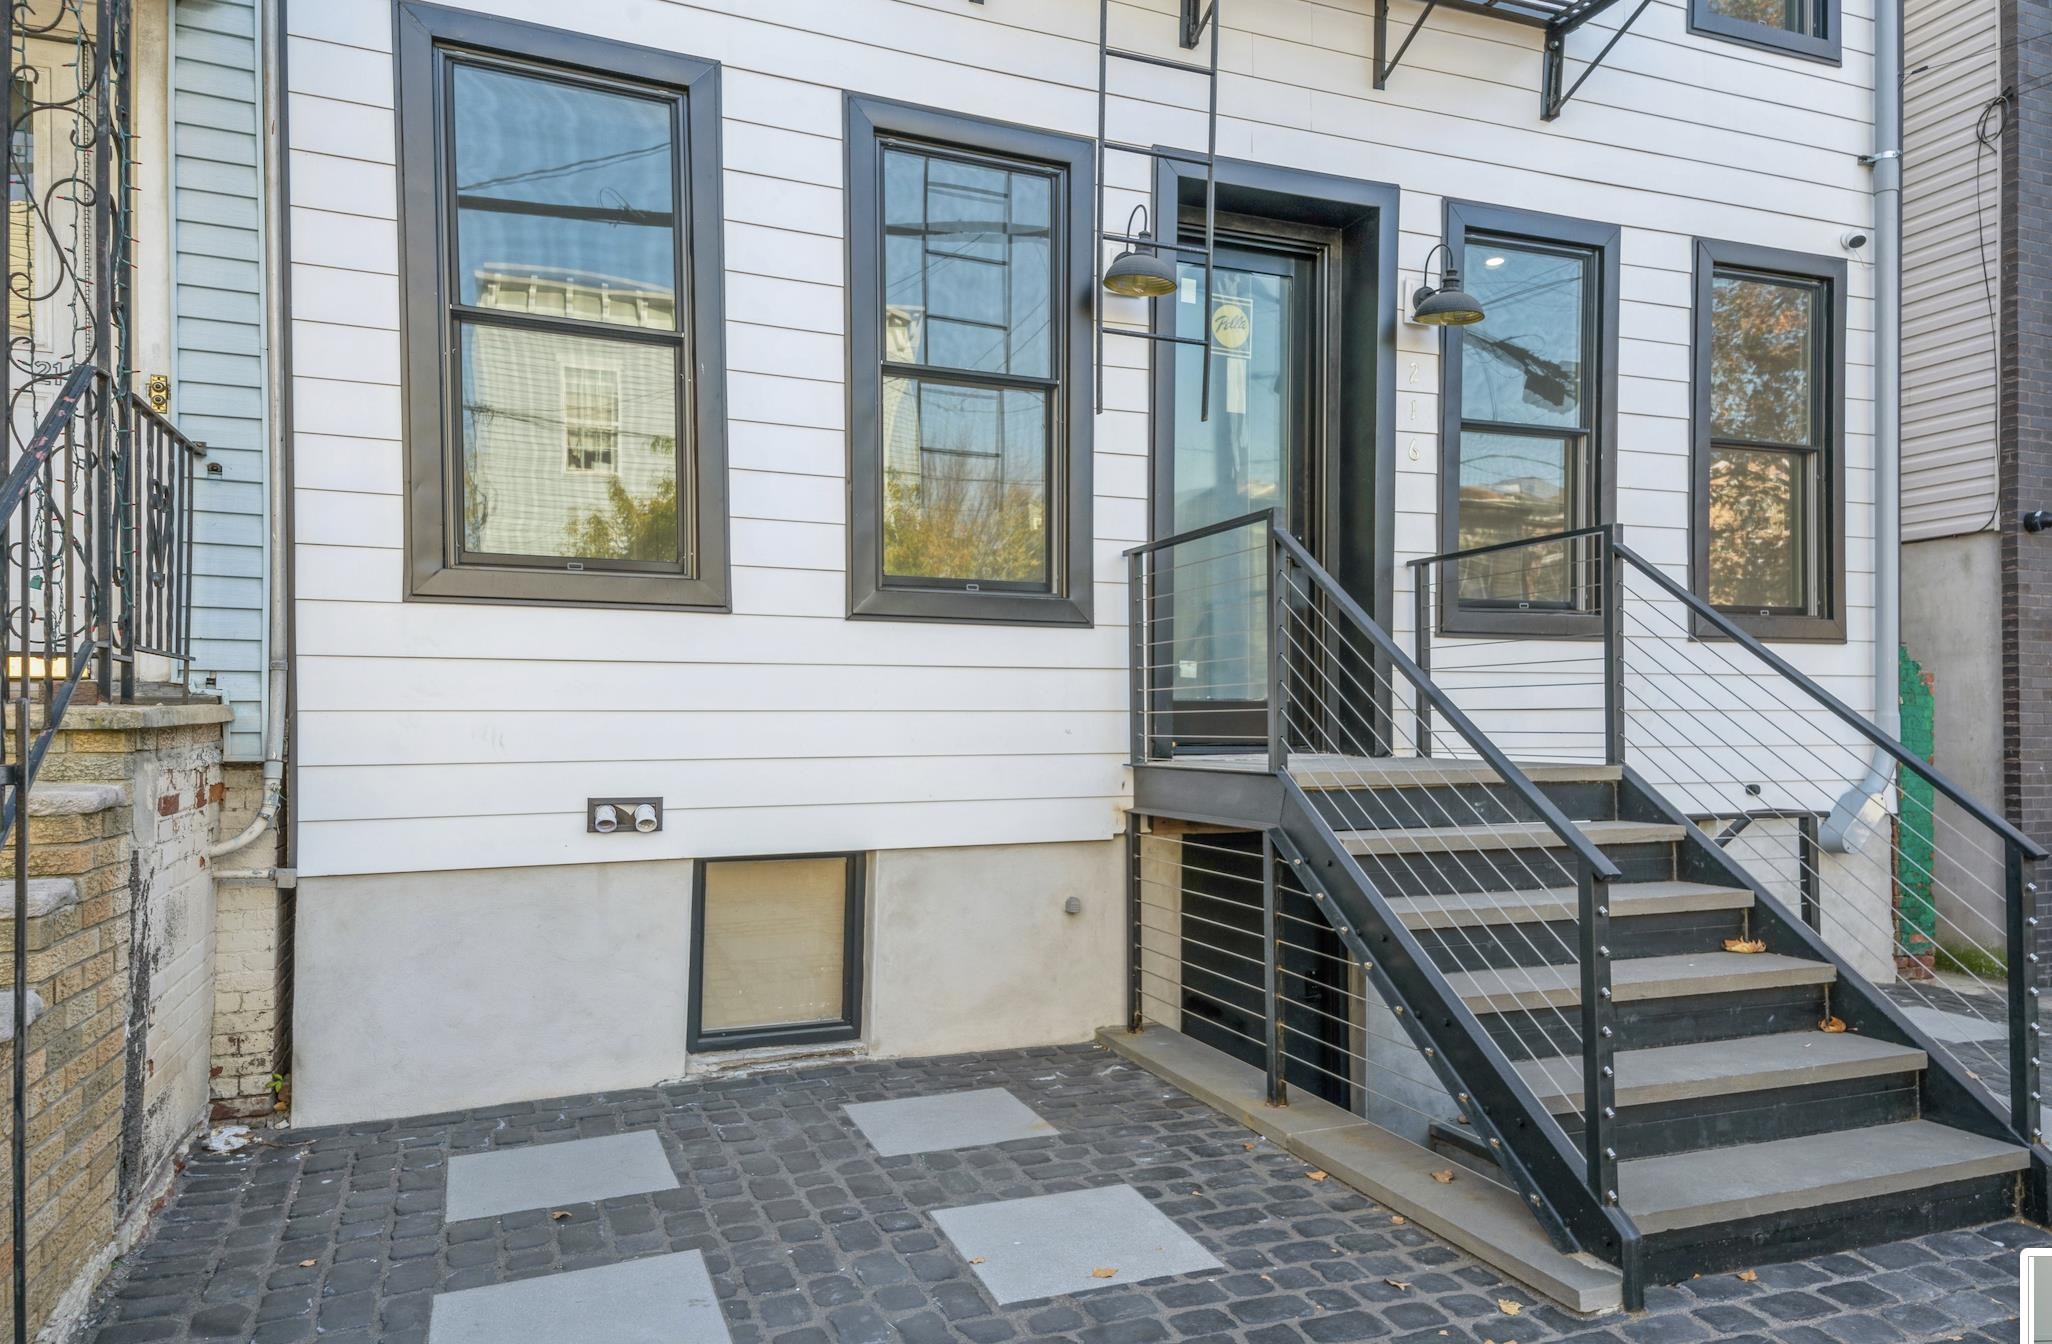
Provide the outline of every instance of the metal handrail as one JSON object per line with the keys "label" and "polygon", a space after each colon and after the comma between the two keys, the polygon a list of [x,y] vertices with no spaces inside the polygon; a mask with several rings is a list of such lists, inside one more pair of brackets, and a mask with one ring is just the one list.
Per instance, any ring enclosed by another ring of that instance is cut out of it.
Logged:
{"label": "metal handrail", "polygon": [[42,418],[22,453],[0,486],[0,519],[12,514],[39,473],[47,464],[57,444],[83,402],[88,386],[100,373],[93,363],[80,363],[66,378],[53,402]]}
{"label": "metal handrail", "polygon": [[1389,657],[1393,666],[1441,713],[1469,745],[1599,879],[1614,880],[1622,876],[1621,870],[1587,839],[1586,835],[1472,722],[1393,639],[1289,532],[1278,527],[1274,533],[1277,544],[1309,575],[1327,599]]}
{"label": "metal handrail", "polygon": [[1413,569],[1471,558],[1480,555],[1601,535],[1608,537],[1608,550],[1647,576],[1667,594],[1726,637],[1750,653],[1903,766],[1928,780],[1939,792],[2034,861],[2042,861],[2052,854],[1978,801],[1947,776],[1750,635],[1727,616],[1617,539],[1615,524],[1603,524],[1418,558],[1406,563]]}
{"label": "metal handrail", "polygon": [[1720,633],[1748,651],[1902,765],[1929,781],[1939,792],[2023,852],[2032,861],[2047,859],[2048,851],[2005,820],[1994,814],[1941,772],[1765,646],[1709,604],[1620,542],[1612,541],[1613,551]]}

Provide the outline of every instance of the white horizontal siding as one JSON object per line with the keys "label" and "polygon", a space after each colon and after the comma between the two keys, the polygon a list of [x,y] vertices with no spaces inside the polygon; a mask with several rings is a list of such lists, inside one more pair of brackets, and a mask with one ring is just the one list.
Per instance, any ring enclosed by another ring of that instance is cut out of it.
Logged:
{"label": "white horizontal siding", "polygon": [[1903,432],[1903,529],[1905,541],[1983,530],[1992,526],[1997,506],[1998,324],[1990,306],[1999,301],[2002,203],[1999,141],[1984,149],[1975,136],[1983,111],[2001,90],[2000,17],[1997,0],[1910,0],[1905,16],[1906,66],[1914,72],[1905,80]]}
{"label": "white horizontal siding", "polygon": [[[1147,347],[1112,337],[1096,441],[1096,630],[1044,630],[845,620],[843,89],[1090,135],[1095,131],[1096,4],[1081,0],[594,0],[578,9],[579,30],[722,62],[734,614],[701,614],[406,603],[389,10],[382,0],[299,0],[291,6],[293,270],[302,871],[332,873],[844,848],[867,849],[1105,838],[1123,793],[1125,610],[1121,549],[1146,537]],[[1687,546],[1692,239],[1707,236],[1835,255],[1844,229],[1871,227],[1869,6],[1851,0],[1842,69],[1687,35],[1681,0],[1656,0],[1557,122],[1538,119],[1539,44],[1529,28],[1436,12],[1383,94],[1371,90],[1371,0],[1237,0],[1223,39],[1221,153],[1401,185],[1400,264],[1412,279],[1439,232],[1442,200],[1460,196],[1622,225],[1620,514],[1640,552],[1680,571]],[[1849,644],[1789,646],[1789,657],[1866,706],[1871,635],[1872,283],[1852,267],[1848,385]],[[1397,559],[1436,551],[1437,337],[1403,326],[1397,380]],[[1114,137],[1201,144],[1200,86],[1160,70],[1115,72]],[[666,831],[625,844],[583,834],[582,799],[614,790],[668,799]],[[1116,6],[1114,39],[1172,52],[1173,0]],[[1120,223],[1149,183],[1143,164],[1113,157],[1107,216]],[[473,6],[541,23],[563,21],[547,0],[473,0]],[[1576,57],[1602,45],[1622,6],[1571,39]]]}
{"label": "white horizontal siding", "polygon": [[229,760],[256,760],[264,754],[266,437],[261,187],[256,7],[253,0],[175,0],[172,38],[174,417],[185,433],[207,444],[208,458],[196,489],[192,680],[212,683],[235,712],[225,740]]}

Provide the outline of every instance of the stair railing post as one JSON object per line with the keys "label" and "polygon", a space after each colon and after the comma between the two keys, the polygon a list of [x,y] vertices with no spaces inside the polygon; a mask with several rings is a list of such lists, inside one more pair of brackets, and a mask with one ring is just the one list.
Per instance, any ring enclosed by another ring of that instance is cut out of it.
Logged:
{"label": "stair railing post", "polygon": [[2042,1142],[2040,1067],[2042,1032],[2038,940],[2037,884],[2027,878],[2024,855],[2013,842],[2005,842],[2005,877],[2008,935],[2009,1061],[2013,1131],[2030,1143]]}
{"label": "stair railing post", "polygon": [[1605,534],[1598,538],[1604,654],[1604,707],[1605,759],[1608,764],[1621,765],[1624,761],[1624,721],[1623,568],[1614,552],[1612,536]]}
{"label": "stair railing post", "polygon": [[1267,714],[1266,722],[1268,765],[1271,772],[1279,774],[1287,770],[1288,758],[1283,697],[1288,673],[1288,636],[1286,626],[1288,611],[1285,587],[1287,580],[1287,556],[1277,540],[1275,515],[1271,511],[1265,524],[1265,536],[1269,562],[1268,570],[1269,600]]}
{"label": "stair railing post", "polygon": [[[1433,565],[1427,563],[1414,566],[1414,661],[1422,673],[1429,678],[1431,667],[1431,587],[1433,579]],[[1431,707],[1429,698],[1414,686],[1413,693],[1415,712],[1414,744],[1418,757],[1431,757]]]}
{"label": "stair railing post", "polygon": [[1145,555],[1137,550],[1128,556],[1129,614],[1129,657],[1131,664],[1129,676],[1129,759],[1131,765],[1138,766],[1148,759],[1147,721],[1148,659],[1151,632],[1145,589]]}
{"label": "stair railing post", "polygon": [[1595,873],[1586,860],[1578,864],[1579,937],[1582,1056],[1584,1087],[1584,1138],[1589,1186],[1604,1205],[1617,1205],[1617,1159],[1615,1135],[1614,1024],[1610,966],[1608,881]]}
{"label": "stair railing post", "polygon": [[1277,855],[1273,837],[1263,832],[1263,992],[1265,1037],[1266,1093],[1269,1105],[1283,1106],[1288,1104],[1284,1057],[1286,1048],[1279,990],[1281,946],[1278,929]]}

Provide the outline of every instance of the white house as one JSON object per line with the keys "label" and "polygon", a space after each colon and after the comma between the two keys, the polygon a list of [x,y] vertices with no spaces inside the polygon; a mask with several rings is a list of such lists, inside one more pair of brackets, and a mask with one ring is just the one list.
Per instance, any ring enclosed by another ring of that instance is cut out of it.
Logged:
{"label": "white house", "polygon": [[[1924,992],[1928,944],[1898,923],[1908,863],[1928,871],[1929,806],[1889,757],[1895,695],[1895,344],[1900,71],[1894,0],[286,0],[276,131],[285,267],[283,468],[289,472],[291,1071],[295,1121],[305,1126],[614,1089],[748,1060],[860,1051],[876,1057],[1084,1040],[1111,1023],[1183,1025],[1192,1005],[1149,1006],[1146,977],[1198,994],[1189,921],[1202,834],[1251,834],[1240,812],[1191,806],[1239,748],[1339,762],[1489,754],[1554,770],[1567,827],[1623,859],[1619,881],[1683,880],[1691,864],[1744,863],[1737,906],[1713,893],[1646,892],[1739,914],[1733,937],[1868,986],[1819,1001],[1826,1029],[1918,1040],[1893,1004]],[[1373,957],[1322,991],[1363,1003],[1322,1046],[1338,1101],[1372,1114]],[[1145,887],[1166,870],[1184,922],[1179,967],[1145,941]],[[1126,553],[1267,510],[1292,543],[1264,541],[1259,522],[1130,563]],[[1274,619],[1242,614],[1273,583],[1303,585],[1304,604]],[[1925,1116],[1956,1115],[1963,1072],[1926,1084]],[[1466,1118],[1467,1086],[1442,1073],[1419,1084]],[[1505,883],[1437,880],[1401,897],[1501,891]],[[1355,652],[1283,647],[1300,621]],[[1279,676],[1319,701],[1262,714]],[[1112,259],[1143,274],[1122,296],[1102,287]],[[1531,871],[1526,840],[1474,842]],[[1389,781],[1351,776],[1319,787],[1367,797]],[[1801,911],[1784,935],[1759,900]]]}

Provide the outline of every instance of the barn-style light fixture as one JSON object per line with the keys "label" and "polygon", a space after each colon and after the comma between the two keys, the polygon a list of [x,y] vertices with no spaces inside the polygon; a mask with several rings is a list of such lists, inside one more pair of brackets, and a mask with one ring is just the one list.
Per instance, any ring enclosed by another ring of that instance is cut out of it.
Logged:
{"label": "barn-style light fixture", "polygon": [[[1453,263],[1451,249],[1439,242],[1427,256],[1425,270],[1427,278],[1414,293],[1412,321],[1420,324],[1439,326],[1467,326],[1483,321],[1486,315],[1479,302],[1460,288],[1457,270]],[[1430,281],[1432,257],[1440,253],[1445,253],[1445,262],[1438,273],[1436,286]]]}
{"label": "barn-style light fixture", "polygon": [[[1131,244],[1105,270],[1102,282],[1106,291],[1126,297],[1154,299],[1174,293],[1178,284],[1174,264],[1150,248],[1146,252]],[[1140,204],[1130,216],[1126,232],[1129,239],[1143,242],[1150,239],[1146,205]]]}

